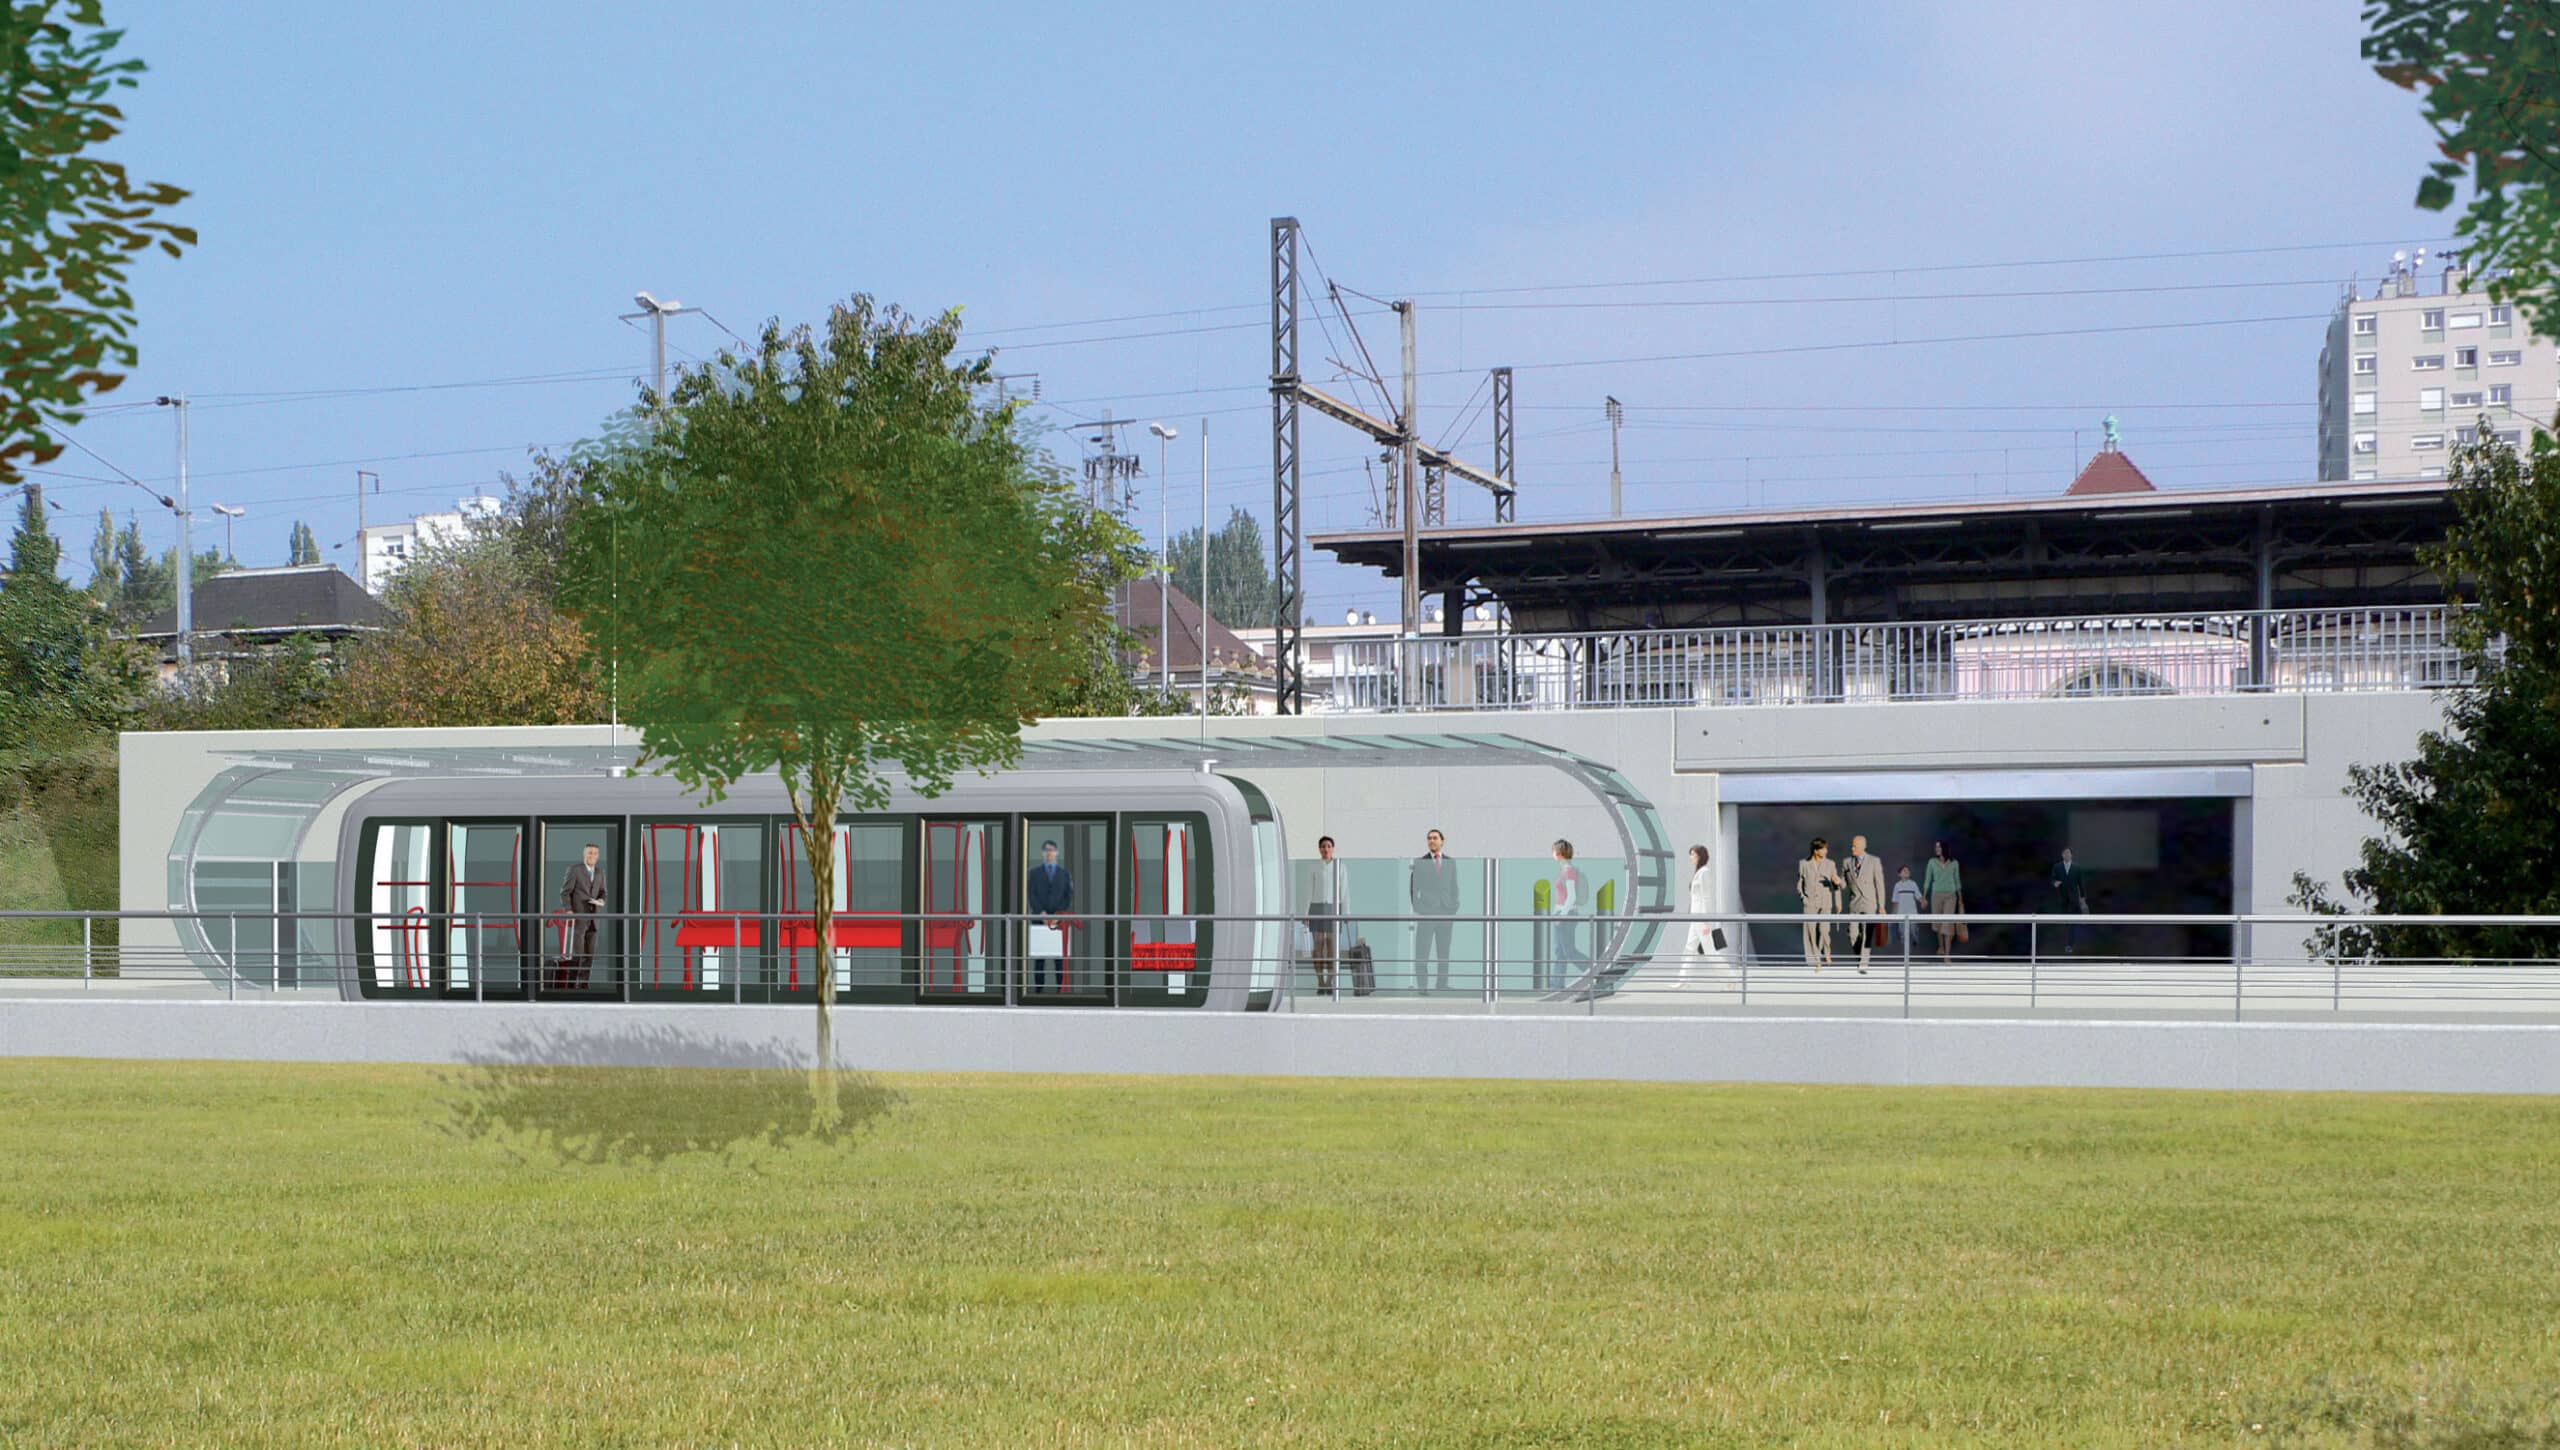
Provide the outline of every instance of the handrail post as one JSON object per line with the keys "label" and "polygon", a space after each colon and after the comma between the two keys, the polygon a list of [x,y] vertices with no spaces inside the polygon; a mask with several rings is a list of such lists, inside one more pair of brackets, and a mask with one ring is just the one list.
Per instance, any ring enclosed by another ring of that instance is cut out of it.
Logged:
{"label": "handrail post", "polygon": [[2231,920],[2232,946],[2231,955],[2234,978],[2234,1022],[2241,1021],[2243,1016],[2244,977],[2244,959],[2239,947],[2240,924],[2238,915],[2234,914]]}
{"label": "handrail post", "polygon": [[93,958],[94,916],[83,916],[83,979],[84,991],[88,989],[93,977]]}
{"label": "handrail post", "polygon": [[1739,1005],[1747,1007],[1749,1001],[1751,952],[1748,935],[1750,923],[1737,923],[1737,932],[1740,936],[1744,948],[1740,954],[1741,967],[1740,998]]}
{"label": "handrail post", "polygon": [[1906,955],[1903,963],[1902,978],[1902,1016],[1907,1019],[1911,1016],[1912,980],[1912,972],[1910,958]]}
{"label": "handrail post", "polygon": [[236,1002],[239,978],[237,929],[238,917],[237,912],[230,914],[228,920],[229,932],[227,946],[227,999]]}
{"label": "handrail post", "polygon": [[472,917],[467,957],[470,961],[470,969],[475,1002],[485,1002],[486,951],[481,915],[475,912]]}
{"label": "handrail post", "polygon": [[743,1004],[743,975],[742,918],[732,913],[733,937],[731,960],[728,965],[733,989],[733,1004]]}
{"label": "handrail post", "polygon": [[2030,949],[2029,958],[2030,980],[2030,1011],[2037,1008],[2039,967],[2040,963],[2039,934],[2040,923],[2030,921]]}

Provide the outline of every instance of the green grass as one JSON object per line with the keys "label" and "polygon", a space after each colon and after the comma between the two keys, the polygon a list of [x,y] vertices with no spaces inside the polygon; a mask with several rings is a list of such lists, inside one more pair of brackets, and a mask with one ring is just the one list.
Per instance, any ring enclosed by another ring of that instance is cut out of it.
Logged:
{"label": "green grass", "polygon": [[900,1102],[847,1149],[756,1146],[655,1158],[653,1145],[736,1139],[770,1105],[722,1075],[602,1073],[586,1089],[621,1096],[643,1156],[590,1166],[456,1130],[454,1079],[427,1069],[1,1061],[0,1445],[1040,1444],[1899,1445],[2549,1444],[2560,1437],[2560,1103],[2514,1099],[1674,1086],[985,1077],[899,1077]]}

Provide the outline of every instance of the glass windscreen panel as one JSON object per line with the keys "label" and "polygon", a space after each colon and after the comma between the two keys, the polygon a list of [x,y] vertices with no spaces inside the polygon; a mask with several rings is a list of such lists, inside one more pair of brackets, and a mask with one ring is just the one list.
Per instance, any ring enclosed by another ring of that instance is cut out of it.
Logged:
{"label": "glass windscreen panel", "polygon": [[546,821],[540,825],[540,869],[534,886],[545,911],[540,988],[544,994],[579,995],[620,994],[624,986],[626,933],[618,914],[629,910],[620,893],[622,870],[620,825],[612,822]]}
{"label": "glass windscreen panel", "polygon": [[279,986],[294,986],[293,867],[289,861],[197,861],[193,868],[193,902],[204,915],[201,924],[207,943],[242,981]]}
{"label": "glass windscreen panel", "polygon": [[366,904],[373,984],[377,990],[425,990],[433,985],[433,924],[430,918],[434,890],[435,828],[427,823],[375,823],[370,860],[371,879]]}
{"label": "glass windscreen panel", "polygon": [[1193,911],[1199,867],[1196,827],[1192,821],[1139,818],[1129,820],[1130,944],[1128,963],[1132,985],[1158,986],[1177,994],[1191,990],[1201,966],[1201,924],[1185,917]]}

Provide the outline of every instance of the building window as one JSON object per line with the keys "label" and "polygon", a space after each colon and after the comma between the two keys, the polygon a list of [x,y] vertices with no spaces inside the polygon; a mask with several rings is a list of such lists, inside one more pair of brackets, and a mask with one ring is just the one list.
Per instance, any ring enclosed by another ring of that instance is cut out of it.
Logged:
{"label": "building window", "polygon": [[2358,375],[2375,375],[2378,370],[2378,359],[2376,354],[2357,354],[2353,361],[2353,372]]}
{"label": "building window", "polygon": [[2494,435],[2497,442],[2510,448],[2519,448],[2523,441],[2521,431],[2501,431]]}
{"label": "building window", "polygon": [[2445,390],[2441,388],[2427,388],[2420,391],[2419,405],[2422,411],[2442,411],[2445,406]]}
{"label": "building window", "polygon": [[2512,404],[2512,385],[2491,385],[2487,391],[2489,403],[2503,406]]}
{"label": "building window", "polygon": [[2512,366],[2519,365],[2521,361],[2521,350],[2504,350],[2502,351],[2493,351],[2489,354],[2488,361],[2490,366]]}
{"label": "building window", "polygon": [[2421,469],[2418,476],[2423,479],[2439,479],[2445,476],[2443,467],[2439,465],[2430,465]]}
{"label": "building window", "polygon": [[2442,330],[2445,326],[2445,315],[2443,309],[2425,309],[2421,315],[2421,325],[2424,330]]}
{"label": "building window", "polygon": [[2449,320],[2449,327],[2455,330],[2476,329],[2482,326],[2484,321],[2483,313],[2475,312],[2454,313]]}
{"label": "building window", "polygon": [[2375,481],[2378,476],[2377,471],[2370,469],[2353,471],[2350,481]]}
{"label": "building window", "polygon": [[2512,307],[2507,305],[2498,305],[2490,308],[2488,312],[2488,321],[2493,325],[2509,325],[2512,321]]}
{"label": "building window", "polygon": [[2481,406],[2483,395],[2475,390],[2468,392],[2456,392],[2451,395],[2451,406],[2458,408],[2475,408]]}
{"label": "building window", "polygon": [[2409,443],[2413,450],[2441,450],[2444,445],[2444,436],[2440,433],[2413,435]]}
{"label": "building window", "polygon": [[2356,415],[2375,414],[2377,394],[2370,392],[2359,392],[2354,395],[2352,410]]}
{"label": "building window", "polygon": [[2374,336],[2377,332],[2377,317],[2370,314],[2357,316],[2353,320],[2353,334],[2359,336]]}
{"label": "building window", "polygon": [[2473,426],[2464,426],[2456,430],[2456,442],[2462,446],[2470,446],[2479,441],[2480,430]]}
{"label": "building window", "polygon": [[2374,454],[2377,450],[2377,435],[2372,433],[2358,433],[2353,437],[2353,451],[2358,454]]}
{"label": "building window", "polygon": [[2440,354],[2412,355],[2412,370],[2442,370],[2445,366],[2445,356]]}
{"label": "building window", "polygon": [[2478,366],[2479,358],[2479,350],[2475,347],[2463,347],[2455,350],[2455,363],[2457,367],[2469,368]]}

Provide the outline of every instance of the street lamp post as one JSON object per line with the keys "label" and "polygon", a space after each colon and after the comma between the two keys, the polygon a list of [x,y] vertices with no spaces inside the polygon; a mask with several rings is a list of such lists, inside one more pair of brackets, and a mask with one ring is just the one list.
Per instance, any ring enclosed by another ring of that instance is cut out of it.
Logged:
{"label": "street lamp post", "polygon": [[[1149,424],[1149,430],[1159,441],[1159,567],[1158,572],[1160,617],[1157,647],[1160,665],[1160,699],[1169,700],[1171,687],[1169,587],[1169,442],[1178,436],[1178,430],[1162,422]],[[1205,649],[1201,664],[1205,670]],[[1205,533],[1201,548],[1206,549]]]}
{"label": "street lamp post", "polygon": [[175,508],[178,542],[175,575],[175,647],[178,689],[182,694],[188,690],[193,660],[192,639],[192,586],[193,558],[188,493],[188,400],[184,395],[164,396],[156,398],[156,405],[174,408],[176,417],[177,495]]}
{"label": "street lamp post", "polygon": [[214,504],[212,510],[225,519],[225,558],[233,568],[237,568],[235,521],[246,515],[243,507]]}

